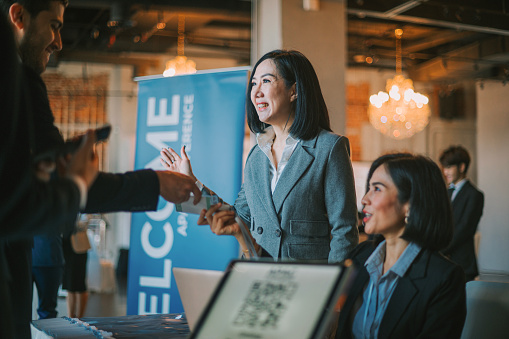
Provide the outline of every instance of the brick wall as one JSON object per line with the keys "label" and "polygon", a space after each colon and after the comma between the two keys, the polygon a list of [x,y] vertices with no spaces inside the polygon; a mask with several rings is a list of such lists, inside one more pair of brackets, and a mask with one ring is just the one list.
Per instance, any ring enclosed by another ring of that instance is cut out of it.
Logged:
{"label": "brick wall", "polygon": [[[106,103],[109,80],[109,74],[100,74],[83,77],[71,77],[58,73],[47,73],[43,75],[43,79],[46,84],[50,103],[55,119],[55,123],[60,130],[64,138],[67,139],[75,135],[84,133],[88,129],[102,126],[108,121],[106,109]],[[100,144],[97,148],[100,166],[104,163],[106,155],[104,146]]]}
{"label": "brick wall", "polygon": [[57,125],[61,125],[63,130],[69,125],[76,125],[74,127],[102,125],[107,121],[106,106],[106,96],[109,80],[109,76],[105,74],[90,76],[86,78],[80,77],[68,77],[58,73],[50,73],[43,75],[43,79],[47,85],[50,103],[55,119]]}

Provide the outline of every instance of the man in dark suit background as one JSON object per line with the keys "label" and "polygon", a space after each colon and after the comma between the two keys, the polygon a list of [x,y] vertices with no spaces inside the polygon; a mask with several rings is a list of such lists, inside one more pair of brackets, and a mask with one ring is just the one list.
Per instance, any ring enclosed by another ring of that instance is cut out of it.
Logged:
{"label": "man in dark suit background", "polygon": [[[50,108],[45,85],[40,76],[45,69],[51,54],[62,47],[60,33],[63,23],[64,10],[67,4],[67,0],[0,0],[1,15],[6,15],[9,23],[14,32],[18,53],[23,63],[22,81],[27,89],[26,101],[30,103],[30,114],[33,121],[34,133],[29,136],[36,140],[30,146],[31,151],[40,151],[57,146],[64,142],[54,124],[54,119]],[[156,209],[159,195],[170,202],[179,203],[188,200],[192,191],[195,196],[195,202],[199,201],[201,194],[198,188],[190,177],[178,173],[166,171],[141,170],[122,174],[100,173],[88,192],[88,198],[82,199],[86,204],[84,213],[96,213],[120,211],[148,211]],[[10,277],[10,289],[11,304],[4,305],[7,314],[12,307],[12,316],[16,329],[16,338],[30,338],[31,302],[31,243],[30,236],[35,233],[28,233],[13,241],[7,238],[2,249]],[[6,229],[18,227],[11,221],[9,225],[1,225]],[[37,229],[39,225],[35,222],[26,226],[31,229]],[[53,166],[37,166],[37,170],[42,171]],[[25,205],[26,209],[34,207]],[[8,178],[2,177],[2,182]],[[76,209],[72,214],[76,216]],[[57,217],[54,223],[58,223]]]}
{"label": "man in dark suit background", "polygon": [[461,146],[451,146],[442,153],[439,160],[441,164],[443,173],[449,188],[449,192],[453,212],[454,228],[454,233],[452,241],[443,253],[463,268],[465,272],[466,281],[474,280],[478,273],[478,269],[474,243],[474,238],[478,224],[482,215],[484,203],[484,194],[474,186],[466,177],[467,172],[470,162],[470,156],[466,149]]}

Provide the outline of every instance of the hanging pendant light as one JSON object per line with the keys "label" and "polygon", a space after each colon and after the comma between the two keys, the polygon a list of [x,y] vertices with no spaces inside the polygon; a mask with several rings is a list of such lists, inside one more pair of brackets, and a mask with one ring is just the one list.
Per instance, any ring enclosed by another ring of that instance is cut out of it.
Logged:
{"label": "hanging pendant light", "polygon": [[174,58],[166,62],[166,67],[163,73],[163,77],[169,77],[182,74],[189,74],[196,73],[196,63],[188,58],[184,55],[185,31],[185,15],[178,15],[178,31],[177,52],[177,56]]}
{"label": "hanging pendant light", "polygon": [[385,135],[398,140],[408,138],[421,131],[429,124],[430,111],[427,97],[414,91],[413,83],[411,79],[406,79],[401,73],[401,37],[404,32],[400,29],[395,29],[396,41],[396,76],[392,79],[388,79],[386,83],[386,92],[381,91],[376,94],[370,96],[370,104],[368,108],[368,112],[370,123],[378,130]]}

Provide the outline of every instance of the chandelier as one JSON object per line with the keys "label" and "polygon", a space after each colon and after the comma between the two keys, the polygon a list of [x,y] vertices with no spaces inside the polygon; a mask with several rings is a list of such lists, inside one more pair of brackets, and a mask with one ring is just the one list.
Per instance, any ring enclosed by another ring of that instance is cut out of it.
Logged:
{"label": "chandelier", "polygon": [[401,73],[401,37],[404,32],[400,29],[395,29],[396,41],[396,76],[392,79],[388,79],[386,83],[386,92],[381,91],[376,94],[370,96],[370,104],[368,110],[369,120],[372,125],[383,134],[397,140],[408,138],[421,131],[426,127],[429,121],[430,111],[427,97],[414,91],[413,83],[411,79],[406,79]]}
{"label": "chandelier", "polygon": [[185,15],[178,15],[178,34],[177,53],[176,57],[166,62],[166,67],[163,73],[163,77],[169,77],[182,74],[189,74],[196,73],[196,63],[184,56],[185,27]]}

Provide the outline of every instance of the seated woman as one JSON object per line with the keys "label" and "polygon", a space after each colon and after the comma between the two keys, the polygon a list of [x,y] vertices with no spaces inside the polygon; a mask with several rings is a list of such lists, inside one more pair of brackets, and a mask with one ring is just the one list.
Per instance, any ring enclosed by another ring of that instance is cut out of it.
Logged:
{"label": "seated woman", "polygon": [[[350,160],[348,138],[331,133],[328,112],[315,71],[307,58],[299,52],[277,50],[265,54],[254,66],[247,92],[250,97],[246,102],[248,123],[252,132],[257,134],[257,144],[251,149],[246,162],[243,186],[234,205],[235,211],[219,211],[220,205],[202,211],[198,224],[210,224],[213,233],[234,235],[239,242],[244,253],[248,256],[248,247],[234,218],[235,212],[251,230],[250,234],[255,245],[264,255],[279,259],[292,259],[342,262],[358,242],[356,199],[353,172]],[[179,171],[194,177],[188,157],[183,147],[180,156],[171,149],[161,151],[163,165],[170,170]]]}
{"label": "seated woman", "polygon": [[452,222],[451,209],[441,171],[435,163],[426,157],[407,154],[393,154],[380,157],[373,163],[368,174],[368,191],[362,199],[365,229],[366,233],[382,235],[385,239],[379,244],[369,241],[360,244],[350,255],[359,272],[340,314],[336,338],[460,338],[466,315],[465,278],[461,268],[447,259],[438,252],[452,240]]}

